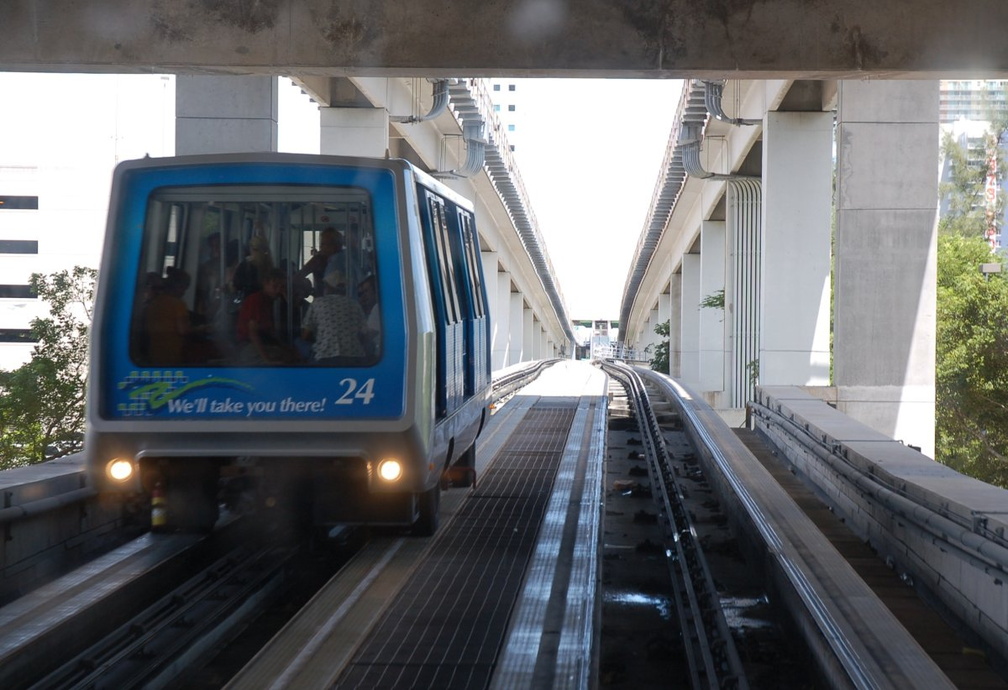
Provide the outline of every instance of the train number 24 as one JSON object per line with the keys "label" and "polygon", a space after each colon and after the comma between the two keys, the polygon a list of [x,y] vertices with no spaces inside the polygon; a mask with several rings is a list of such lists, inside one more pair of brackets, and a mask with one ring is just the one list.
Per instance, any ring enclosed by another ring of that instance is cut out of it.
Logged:
{"label": "train number 24", "polygon": [[375,378],[370,378],[365,381],[359,386],[357,380],[353,378],[343,378],[340,383],[344,390],[343,394],[335,401],[335,404],[342,405],[349,405],[354,404],[356,400],[361,400],[363,405],[368,405],[374,396],[373,387],[374,389]]}

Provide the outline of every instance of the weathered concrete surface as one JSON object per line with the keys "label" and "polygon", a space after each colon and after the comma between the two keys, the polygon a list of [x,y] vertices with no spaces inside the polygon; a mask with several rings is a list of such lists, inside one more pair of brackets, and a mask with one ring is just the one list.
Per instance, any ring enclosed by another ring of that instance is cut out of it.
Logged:
{"label": "weathered concrete surface", "polygon": [[873,76],[1008,76],[1008,43],[1003,40],[1003,28],[1008,25],[1008,3],[985,0],[916,0],[912,2],[864,0],[494,0],[479,3],[471,0],[175,0],[7,0],[0,23],[0,69],[11,71],[162,71],[179,73],[213,71],[301,76],[315,74],[462,76],[524,75],[653,77],[724,76],[756,78],[787,74],[793,78],[853,78]]}
{"label": "weathered concrete surface", "polygon": [[[898,572],[910,574],[911,582],[924,589],[989,647],[1000,661],[1008,659],[1008,590],[1003,586],[1008,558],[1005,535],[1008,530],[1008,491],[963,475],[870,428],[826,404],[799,387],[759,387],[753,419],[754,428],[765,434],[802,479],[812,483],[837,515]],[[844,457],[828,460],[824,449],[833,449]],[[808,433],[794,435],[796,428]]]}

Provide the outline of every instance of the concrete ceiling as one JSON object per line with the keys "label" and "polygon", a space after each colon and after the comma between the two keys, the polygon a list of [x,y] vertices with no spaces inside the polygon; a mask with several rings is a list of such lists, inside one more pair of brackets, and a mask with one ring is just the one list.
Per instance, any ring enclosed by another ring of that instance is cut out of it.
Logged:
{"label": "concrete ceiling", "polygon": [[11,71],[229,73],[341,76],[552,76],[794,78],[1008,77],[1008,3],[991,0],[495,0],[480,2],[467,0],[104,0],[6,0],[0,22],[0,70]]}

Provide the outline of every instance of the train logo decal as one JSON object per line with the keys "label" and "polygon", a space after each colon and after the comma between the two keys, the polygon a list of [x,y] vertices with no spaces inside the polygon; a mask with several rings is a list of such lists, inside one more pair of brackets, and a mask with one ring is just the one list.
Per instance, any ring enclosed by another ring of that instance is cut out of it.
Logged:
{"label": "train logo decal", "polygon": [[[134,388],[129,394],[130,402],[118,404],[117,411],[125,416],[146,416],[167,406],[169,412],[186,414],[207,412],[208,398],[203,398],[193,401],[180,399],[184,394],[190,391],[208,386],[226,386],[251,391],[253,387],[238,380],[211,376],[191,381],[183,371],[133,371],[125,380],[118,382],[118,389],[123,390]],[[225,401],[210,401],[210,412],[241,412],[235,408],[240,404],[244,410],[245,405],[241,403],[232,403],[229,398]]]}

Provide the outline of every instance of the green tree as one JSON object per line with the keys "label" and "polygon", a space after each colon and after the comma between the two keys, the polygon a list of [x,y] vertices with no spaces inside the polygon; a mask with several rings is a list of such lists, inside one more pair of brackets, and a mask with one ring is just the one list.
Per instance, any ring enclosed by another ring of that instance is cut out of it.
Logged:
{"label": "green tree", "polygon": [[670,372],[669,361],[669,347],[670,321],[666,320],[665,322],[657,324],[654,328],[654,332],[664,339],[653,347],[653,355],[649,362],[652,370],[667,374]]}
{"label": "green tree", "polygon": [[951,233],[939,235],[937,294],[936,378],[936,454],[938,460],[962,472],[991,483],[1008,486],[1008,327],[1008,282],[1001,273],[985,277],[980,270],[981,263],[1000,263],[1000,257],[992,254],[986,241],[981,237],[969,237]]}
{"label": "green tree", "polygon": [[87,371],[87,348],[94,289],[97,273],[94,269],[79,266],[70,271],[62,271],[49,275],[33,274],[30,283],[33,290],[49,307],[49,316],[33,320],[31,327],[33,338],[37,341],[30,361],[15,370],[0,372],[0,470],[35,463],[78,451],[82,448],[85,413],[84,405]]}
{"label": "green tree", "polygon": [[1008,486],[1008,367],[1008,284],[1002,275],[985,276],[981,271],[981,264],[1001,263],[1001,256],[993,254],[985,236],[988,226],[1002,218],[1004,200],[1000,191],[994,199],[993,214],[984,194],[991,154],[999,171],[1005,166],[997,144],[1008,128],[1004,113],[992,115],[984,149],[971,151],[950,136],[943,137],[942,150],[949,172],[948,181],[942,184],[941,193],[948,209],[940,220],[937,257],[936,410],[936,459],[962,472],[991,483]]}

